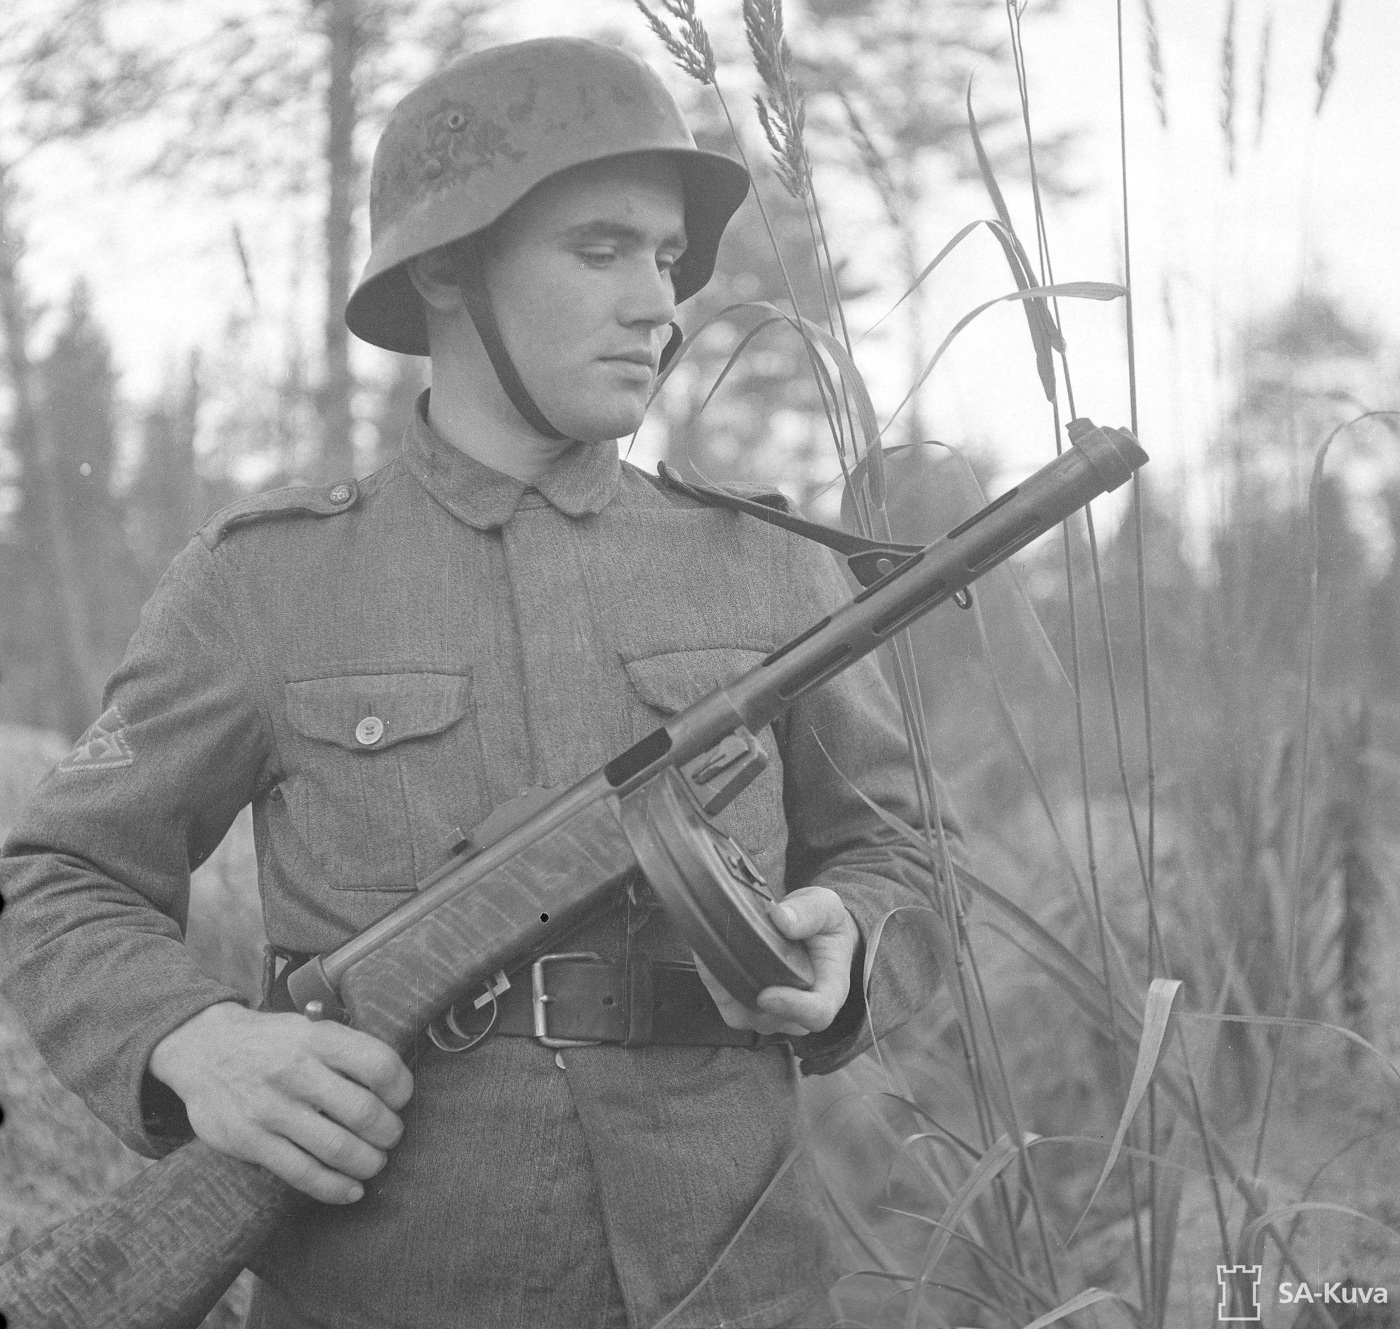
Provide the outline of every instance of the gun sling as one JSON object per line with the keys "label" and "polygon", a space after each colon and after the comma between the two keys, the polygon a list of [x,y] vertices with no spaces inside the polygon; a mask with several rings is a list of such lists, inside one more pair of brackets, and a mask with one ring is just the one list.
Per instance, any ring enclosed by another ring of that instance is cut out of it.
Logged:
{"label": "gun sling", "polygon": [[870,586],[907,559],[920,552],[924,546],[874,541],[852,533],[801,518],[773,505],[765,498],[749,499],[717,487],[686,481],[664,461],[658,464],[658,475],[665,486],[710,506],[741,512],[827,547],[844,556],[851,573],[862,586]]}
{"label": "gun sling", "polygon": [[[786,1041],[784,1037],[728,1027],[692,963],[654,960],[634,948],[629,963],[611,962],[590,952],[547,955],[510,973],[508,988],[494,984],[494,1001],[483,993],[479,1007],[473,999],[463,999],[449,1011],[447,1037],[456,1036],[464,1045],[445,1049],[467,1051],[491,1035],[534,1037],[549,1046],[606,1042],[630,1046],[665,1045],[760,1047]],[[293,1009],[286,990],[286,977],[313,956],[269,948],[270,955],[284,962],[269,993],[265,990],[264,1005],[270,1009]]]}

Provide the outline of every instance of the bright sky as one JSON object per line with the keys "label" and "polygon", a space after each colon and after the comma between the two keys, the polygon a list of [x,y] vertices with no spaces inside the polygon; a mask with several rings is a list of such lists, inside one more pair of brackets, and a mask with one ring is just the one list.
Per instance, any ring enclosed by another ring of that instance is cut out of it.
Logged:
{"label": "bright sky", "polygon": [[[1329,0],[1237,0],[1238,167],[1226,174],[1220,118],[1221,46],[1228,0],[1158,0],[1169,128],[1158,122],[1148,83],[1141,0],[1123,0],[1127,27],[1128,125],[1141,432],[1160,476],[1199,477],[1206,443],[1227,401],[1215,363],[1217,342],[1241,319],[1286,299],[1302,278],[1343,296],[1354,317],[1395,339],[1400,276],[1393,249],[1400,204],[1400,94],[1395,91],[1394,52],[1400,48],[1400,7],[1387,0],[1352,0],[1344,6],[1334,80],[1321,118],[1313,118],[1314,72]],[[168,189],[113,190],[75,155],[51,153],[24,176],[31,250],[25,276],[39,295],[57,300],[78,273],[93,283],[99,315],[113,336],[125,394],[138,400],[154,391],[166,368],[194,344],[212,344],[231,307],[273,323],[297,255],[315,255],[315,207],[300,217],[244,199],[174,198]],[[1055,14],[1031,0],[1024,20],[1033,123],[1044,130],[1073,126],[1084,132],[1075,172],[1086,188],[1078,198],[1050,213],[1050,246],[1057,280],[1118,280],[1122,270],[1114,4],[1107,0],[1064,0]],[[1048,417],[1018,305],[987,312],[960,337],[931,378],[923,403],[933,432],[947,441],[986,440],[1012,471],[1041,464],[1051,453]],[[1121,303],[1063,305],[1078,410],[1103,422],[1128,422]],[[1003,262],[989,238],[981,237],[948,263],[930,288],[932,332],[938,338],[971,307],[1011,289]],[[503,33],[582,32],[601,15],[620,25],[641,22],[618,0],[583,6],[551,0],[508,0],[496,11]],[[926,258],[967,221],[992,213],[980,190],[969,188],[946,197],[923,225]],[[888,410],[904,391],[874,339],[864,361],[879,402]],[[1261,31],[1272,13],[1268,101],[1258,145],[1255,113]],[[1017,228],[1034,249],[1028,189],[1005,181]],[[253,310],[231,239],[235,222],[249,251],[261,303]],[[737,0],[700,0],[701,14],[713,25],[739,23]],[[858,256],[868,247],[864,231],[838,229],[836,245]],[[304,279],[308,343],[314,345],[316,279]],[[1168,329],[1163,293],[1170,298],[1176,330]],[[792,40],[802,42],[800,20],[792,14]],[[990,72],[978,95],[993,95]]]}

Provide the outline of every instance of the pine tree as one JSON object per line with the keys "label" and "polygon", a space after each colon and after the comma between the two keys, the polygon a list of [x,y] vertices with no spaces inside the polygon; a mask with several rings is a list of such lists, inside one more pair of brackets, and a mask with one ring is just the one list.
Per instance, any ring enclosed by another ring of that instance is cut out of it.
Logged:
{"label": "pine tree", "polygon": [[126,503],[130,535],[146,583],[151,586],[201,523],[205,508],[200,480],[196,472],[194,443],[199,397],[198,355],[192,353],[182,382],[173,376],[159,398],[147,409],[142,423],[140,460]]}
{"label": "pine tree", "polygon": [[116,458],[116,384],[108,341],[93,317],[87,286],[80,279],[72,289],[63,325],[48,353],[37,365],[41,426],[47,440],[57,498],[71,541],[82,601],[86,611],[88,637],[97,664],[104,674],[116,665],[134,627],[142,598],[142,580],[124,534],[121,508],[115,496],[113,483]]}

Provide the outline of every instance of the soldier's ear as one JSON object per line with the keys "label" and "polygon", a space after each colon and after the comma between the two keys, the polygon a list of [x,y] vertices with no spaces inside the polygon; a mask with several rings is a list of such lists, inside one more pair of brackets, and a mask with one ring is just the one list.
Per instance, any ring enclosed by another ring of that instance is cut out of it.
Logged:
{"label": "soldier's ear", "polygon": [[462,299],[456,276],[456,269],[449,249],[443,246],[411,259],[407,265],[410,280],[424,301],[433,309],[446,313],[458,310],[462,307]]}

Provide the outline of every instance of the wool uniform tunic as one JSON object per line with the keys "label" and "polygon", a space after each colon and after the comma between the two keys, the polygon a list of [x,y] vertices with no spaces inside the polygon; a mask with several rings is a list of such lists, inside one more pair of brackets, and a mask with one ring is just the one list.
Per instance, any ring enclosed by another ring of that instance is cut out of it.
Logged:
{"label": "wool uniform tunic", "polygon": [[[41,785],[0,858],[6,995],[24,1016],[49,1064],[129,1146],[155,1157],[189,1137],[181,1103],[145,1070],[154,1046],[210,1003],[244,998],[199,972],[182,944],[191,868],[208,858],[240,809],[251,801],[264,920],[273,945],[302,953],[329,950],[404,900],[447,856],[452,833],[533,786],[569,786],[850,597],[828,552],[745,516],[703,507],[619,461],[615,443],[575,447],[531,488],[446,445],[428,426],[422,399],[397,460],[357,485],[278,492],[226,509],[174,562],[152,597],[92,730]],[[810,693],[760,738],[771,764],[717,821],[749,851],[775,893],[817,883],[838,892],[868,943],[883,920],[868,1014],[858,986],[830,1031],[763,1049],[605,1045],[554,1052],[527,1038],[495,1036],[471,1053],[448,1056],[423,1037],[409,1059],[416,1081],[402,1140],[358,1204],[315,1207],[275,1233],[259,1263],[261,1324],[375,1329],[654,1325],[730,1250],[672,1325],[773,1326],[800,1316],[828,1279],[807,1170],[790,1168],[732,1241],[799,1137],[795,1075],[833,1070],[926,1003],[935,981],[922,928],[931,886],[924,863],[864,806],[856,788],[909,822],[917,820],[898,708],[870,658]],[[690,960],[689,951],[643,887],[585,924],[558,949],[619,958],[630,943],[656,960]]]}

